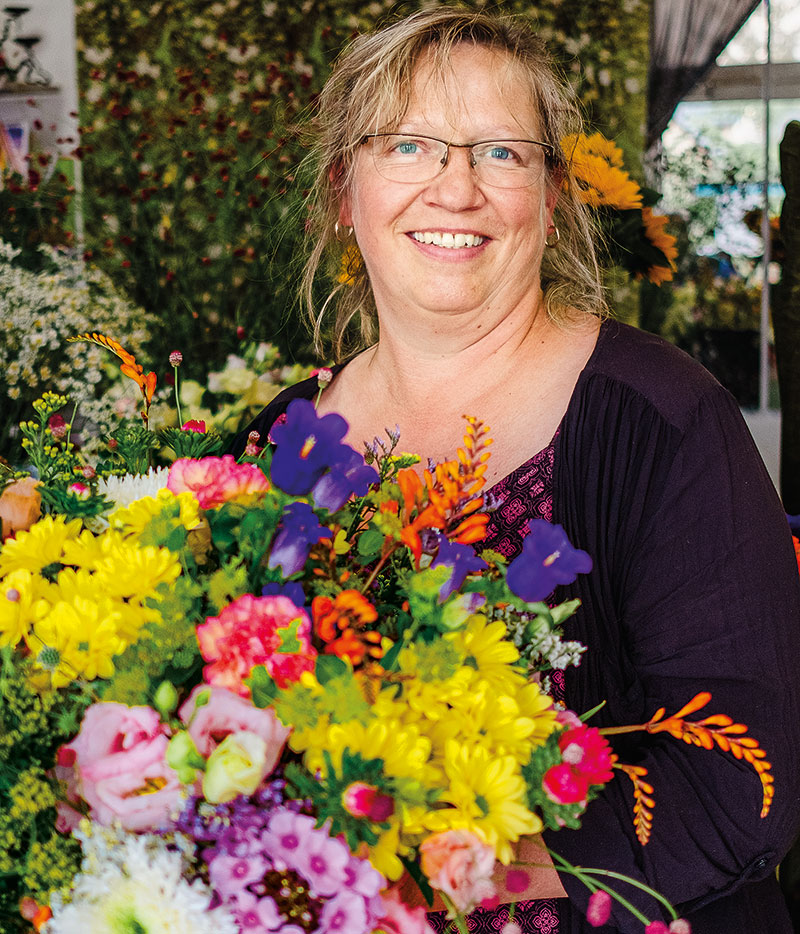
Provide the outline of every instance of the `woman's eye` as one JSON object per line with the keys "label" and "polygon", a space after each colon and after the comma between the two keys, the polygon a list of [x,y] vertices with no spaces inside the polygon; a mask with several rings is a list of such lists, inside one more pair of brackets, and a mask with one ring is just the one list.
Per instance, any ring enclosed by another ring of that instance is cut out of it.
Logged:
{"label": "woman's eye", "polygon": [[418,150],[418,145],[415,141],[402,141],[397,145],[396,149],[399,153],[408,155],[415,154]]}
{"label": "woman's eye", "polygon": [[508,148],[504,146],[495,146],[490,149],[488,154],[490,159],[502,161],[511,161],[515,160],[515,154]]}

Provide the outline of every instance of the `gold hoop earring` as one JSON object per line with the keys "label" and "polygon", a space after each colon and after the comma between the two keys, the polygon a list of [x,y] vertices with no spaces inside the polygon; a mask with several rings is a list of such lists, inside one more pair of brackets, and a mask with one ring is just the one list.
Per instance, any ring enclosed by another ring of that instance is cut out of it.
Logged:
{"label": "gold hoop earring", "polygon": [[351,236],[353,232],[353,228],[351,227],[346,228],[344,237],[340,236],[341,230],[338,220],[334,225],[334,231],[335,239],[340,242],[344,242]]}
{"label": "gold hoop earring", "polygon": [[560,240],[560,233],[557,226],[551,224],[551,229],[549,230],[546,238],[545,239],[545,246],[549,248],[555,248]]}

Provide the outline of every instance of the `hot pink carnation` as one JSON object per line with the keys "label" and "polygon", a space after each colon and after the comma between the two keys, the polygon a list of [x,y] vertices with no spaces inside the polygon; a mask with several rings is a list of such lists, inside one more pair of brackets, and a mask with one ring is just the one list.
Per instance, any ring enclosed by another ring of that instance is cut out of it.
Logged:
{"label": "hot pink carnation", "polygon": [[179,803],[181,788],[177,774],[166,764],[165,755],[168,739],[158,714],[148,706],[130,707],[116,703],[97,703],[87,709],[78,736],[62,749],[62,761],[69,761],[73,753],[78,794],[90,805],[92,819],[106,825],[118,820],[125,829],[136,831],[155,829],[165,825],[172,810]]}
{"label": "hot pink carnation", "polygon": [[170,468],[166,487],[174,493],[189,491],[193,493],[201,508],[210,509],[249,495],[266,492],[269,488],[269,482],[259,468],[252,463],[238,464],[230,454],[219,457],[208,457],[197,459],[182,458],[175,461]]}
{"label": "hot pink carnation", "polygon": [[[268,754],[264,770],[268,774],[274,769],[290,731],[282,725],[271,708],[258,709],[237,694],[224,688],[198,685],[179,710],[179,717],[188,727],[188,731],[200,754],[207,758],[225,737],[245,730],[259,736],[267,742]],[[196,698],[203,693],[208,694],[208,703],[196,708]]]}
{"label": "hot pink carnation", "polygon": [[[223,609],[218,617],[210,617],[196,629],[202,658],[211,663],[204,668],[205,681],[215,686],[227,688],[243,697],[250,697],[250,690],[244,682],[255,666],[264,665],[280,689],[299,679],[302,672],[314,670],[316,653],[310,642],[311,622],[304,610],[295,606],[288,597],[274,595],[259,597],[247,594],[234,601]],[[291,650],[299,646],[299,651]]]}
{"label": "hot pink carnation", "polygon": [[493,848],[482,841],[472,832],[464,830],[450,830],[431,835],[420,846],[421,868],[433,887],[448,895],[458,911],[465,913],[494,894],[495,888],[491,878],[495,862],[495,853]]}
{"label": "hot pink carnation", "polygon": [[608,742],[597,728],[582,726],[566,730],[558,739],[563,761],[569,763],[575,771],[586,778],[589,784],[603,784],[611,780],[613,776],[612,766],[615,759]]}

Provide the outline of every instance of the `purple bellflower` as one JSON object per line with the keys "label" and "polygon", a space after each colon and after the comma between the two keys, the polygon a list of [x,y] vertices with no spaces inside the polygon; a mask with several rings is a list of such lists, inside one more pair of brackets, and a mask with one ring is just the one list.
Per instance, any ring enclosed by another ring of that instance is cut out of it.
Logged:
{"label": "purple bellflower", "polygon": [[353,449],[346,445],[341,445],[341,460],[331,464],[330,470],[319,479],[313,489],[313,495],[316,506],[334,512],[341,508],[351,495],[363,496],[372,484],[379,482],[379,475],[373,467],[365,464],[363,458]]}
{"label": "purple bellflower", "polygon": [[289,577],[302,569],[308,557],[311,547],[324,537],[331,535],[331,530],[321,525],[317,517],[310,506],[304,503],[295,502],[287,506],[283,514],[280,525],[269,556],[268,565],[270,569],[280,567],[284,577]]}
{"label": "purple bellflower", "polygon": [[438,602],[443,603],[455,591],[459,589],[468,575],[481,570],[487,567],[486,562],[477,556],[472,546],[450,542],[445,537],[441,535],[437,555],[430,567],[449,566],[453,569],[450,577],[440,590]]}
{"label": "purple bellflower", "polygon": [[343,460],[343,449],[349,453],[353,449],[341,443],[347,432],[347,422],[339,414],[331,413],[319,417],[312,402],[304,399],[294,399],[287,408],[285,422],[272,426],[271,437],[276,447],[271,464],[271,479],[278,488],[291,495],[307,495],[330,466]]}
{"label": "purple bellflower", "polygon": [[530,603],[544,600],[556,586],[571,583],[579,573],[588,573],[592,568],[592,558],[584,551],[572,547],[562,526],[538,519],[530,522],[530,533],[524,538],[522,553],[510,563],[507,573],[507,583],[510,590],[523,600]]}
{"label": "purple bellflower", "polygon": [[302,586],[298,581],[285,581],[283,582],[272,582],[265,585],[262,589],[262,596],[267,596],[274,595],[287,597],[296,607],[301,608],[304,606],[306,599]]}

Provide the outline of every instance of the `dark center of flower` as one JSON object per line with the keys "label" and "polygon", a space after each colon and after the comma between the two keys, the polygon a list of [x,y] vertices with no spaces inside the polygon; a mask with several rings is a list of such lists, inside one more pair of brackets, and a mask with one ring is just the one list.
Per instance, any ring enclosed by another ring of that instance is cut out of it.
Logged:
{"label": "dark center of flower", "polygon": [[261,882],[249,886],[250,890],[258,896],[269,895],[275,902],[279,913],[285,918],[287,923],[296,925],[310,934],[318,929],[323,903],[310,895],[307,881],[303,877],[291,870],[282,871],[270,870],[264,876]]}
{"label": "dark center of flower", "polygon": [[38,661],[46,670],[53,671],[57,668],[60,662],[60,652],[54,647],[47,646],[42,649],[38,656]]}

